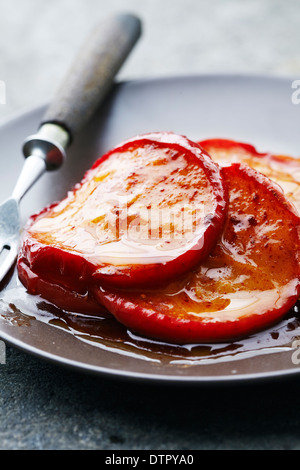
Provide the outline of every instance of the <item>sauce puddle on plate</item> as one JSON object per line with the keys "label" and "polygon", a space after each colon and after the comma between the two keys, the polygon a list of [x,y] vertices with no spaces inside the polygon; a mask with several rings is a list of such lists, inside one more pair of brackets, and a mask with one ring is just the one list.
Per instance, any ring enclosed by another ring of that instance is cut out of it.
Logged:
{"label": "sauce puddle on plate", "polygon": [[113,351],[117,354],[128,355],[142,360],[181,365],[205,364],[235,360],[258,355],[293,350],[292,342],[300,338],[300,320],[299,316],[300,300],[281,322],[268,329],[242,340],[229,343],[176,345],[153,340],[138,336],[124,327],[113,318],[105,318],[80,314],[64,311],[36,296],[29,295],[18,279],[15,272],[8,284],[3,289],[0,296],[0,318],[17,326],[30,326],[31,320],[41,321],[56,328],[63,329],[76,337],[79,341],[83,341],[97,348]]}

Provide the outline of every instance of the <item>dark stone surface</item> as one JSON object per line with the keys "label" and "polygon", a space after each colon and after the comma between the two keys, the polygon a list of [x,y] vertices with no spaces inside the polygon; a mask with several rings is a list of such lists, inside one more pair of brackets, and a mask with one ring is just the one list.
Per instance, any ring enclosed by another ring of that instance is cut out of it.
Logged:
{"label": "dark stone surface", "polygon": [[298,401],[300,380],[294,379],[256,384],[212,387],[164,386],[104,379],[71,371],[37,359],[8,346],[6,364],[0,366],[0,449],[69,450],[93,450],[97,449],[114,450],[160,450],[281,449],[300,449],[300,412]]}

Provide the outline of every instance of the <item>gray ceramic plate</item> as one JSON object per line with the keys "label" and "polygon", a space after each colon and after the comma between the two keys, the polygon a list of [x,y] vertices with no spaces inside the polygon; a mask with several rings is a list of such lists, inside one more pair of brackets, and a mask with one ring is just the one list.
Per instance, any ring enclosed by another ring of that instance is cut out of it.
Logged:
{"label": "gray ceramic plate", "polygon": [[[75,184],[98,156],[124,139],[143,132],[160,131],[172,131],[186,135],[192,139],[202,139],[210,137],[224,137],[250,142],[259,149],[299,156],[300,152],[300,137],[299,126],[300,106],[291,103],[292,81],[288,79],[276,79],[264,77],[224,76],[196,76],[127,82],[118,84],[112,94],[87,128],[77,139],[69,152],[67,161],[62,170],[43,177],[23,200],[21,208],[24,219],[47,204],[64,196],[67,190]],[[0,337],[9,344],[42,358],[83,371],[110,376],[152,381],[202,384],[264,379],[287,376],[299,373],[297,346],[295,341],[300,334],[296,311],[274,328],[235,344],[212,346],[192,346],[185,348],[148,342],[125,331],[102,324],[106,333],[102,334],[101,323],[93,324],[93,320],[64,318],[56,311],[49,314],[50,307],[28,297],[13,277],[0,293]],[[44,111],[43,106],[18,116],[0,127],[0,154],[2,171],[0,177],[0,201],[10,195],[23,162],[20,149],[24,138],[36,130]]]}

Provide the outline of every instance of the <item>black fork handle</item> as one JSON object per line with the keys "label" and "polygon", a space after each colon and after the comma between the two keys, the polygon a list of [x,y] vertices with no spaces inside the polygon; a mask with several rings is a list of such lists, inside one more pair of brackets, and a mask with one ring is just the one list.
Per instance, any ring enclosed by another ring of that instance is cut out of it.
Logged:
{"label": "black fork handle", "polygon": [[79,131],[84,127],[103,100],[112,86],[114,78],[134,46],[141,34],[141,21],[135,16],[131,14],[118,14],[107,18],[95,28],[79,52],[71,68],[44,117],[42,124],[51,123],[58,124],[68,132],[71,142]]}

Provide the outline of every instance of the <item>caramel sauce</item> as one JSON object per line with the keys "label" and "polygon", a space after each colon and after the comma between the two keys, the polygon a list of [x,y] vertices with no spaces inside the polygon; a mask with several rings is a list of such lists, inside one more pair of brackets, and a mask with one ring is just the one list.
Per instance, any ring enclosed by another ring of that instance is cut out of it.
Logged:
{"label": "caramel sauce", "polygon": [[112,317],[106,318],[64,311],[37,296],[29,295],[18,279],[16,272],[1,293],[0,300],[0,318],[17,326],[30,327],[31,321],[38,321],[46,323],[54,328],[63,329],[78,339],[96,348],[113,351],[118,354],[137,357],[141,360],[163,363],[181,364],[214,363],[220,361],[231,361],[248,357],[291,349],[293,341],[300,337],[300,320],[297,315],[300,307],[300,301],[290,311],[283,320],[266,330],[239,341],[213,344],[195,344],[177,345],[148,339],[138,335],[124,327]]}

